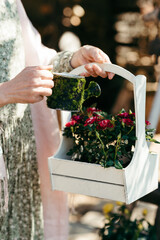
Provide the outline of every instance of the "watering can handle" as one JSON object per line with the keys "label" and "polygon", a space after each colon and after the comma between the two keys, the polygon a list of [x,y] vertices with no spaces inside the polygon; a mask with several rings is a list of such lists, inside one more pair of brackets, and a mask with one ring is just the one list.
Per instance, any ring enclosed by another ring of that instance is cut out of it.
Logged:
{"label": "watering can handle", "polygon": [[[146,77],[143,75],[138,75],[136,76],[127,70],[121,67],[114,64],[105,63],[99,64],[101,63],[96,63],[99,67],[101,67],[104,71],[113,73],[120,76],[129,81],[133,84],[134,92],[135,113],[136,115],[136,134],[138,141],[138,146],[139,144],[141,145],[146,144],[145,135],[145,110],[146,90]],[[69,73],[74,74],[78,75],[84,72],[86,72],[85,65],[83,65],[77,68],[76,68]],[[96,64],[95,63],[91,63],[91,65],[94,64]]]}

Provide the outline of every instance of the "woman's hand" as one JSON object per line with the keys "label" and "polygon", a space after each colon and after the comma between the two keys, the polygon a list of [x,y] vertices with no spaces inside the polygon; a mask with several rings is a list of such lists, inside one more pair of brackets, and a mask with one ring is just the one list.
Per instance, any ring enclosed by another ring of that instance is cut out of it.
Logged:
{"label": "woman's hand", "polygon": [[44,96],[50,96],[52,93],[52,89],[54,85],[52,73],[48,70],[52,70],[52,66],[34,66],[30,67],[27,67],[19,73],[16,77],[9,81],[0,84],[0,107],[10,103],[34,103],[38,102],[42,100]]}
{"label": "woman's hand", "polygon": [[85,73],[80,74],[85,76],[87,76],[85,77],[91,76],[95,77],[100,76],[104,78],[106,78],[108,74],[108,79],[112,79],[114,75],[113,73],[108,73],[104,71],[96,64],[90,65],[89,63],[95,62],[98,63],[111,63],[109,57],[100,49],[96,47],[88,45],[86,45],[82,47],[74,53],[72,58],[71,60],[71,64],[73,68],[86,64],[84,68],[88,71]]}

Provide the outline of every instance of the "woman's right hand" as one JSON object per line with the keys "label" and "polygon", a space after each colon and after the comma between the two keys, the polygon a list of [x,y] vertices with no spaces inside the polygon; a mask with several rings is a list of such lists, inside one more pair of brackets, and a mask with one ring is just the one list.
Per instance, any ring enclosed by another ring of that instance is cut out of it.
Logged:
{"label": "woman's right hand", "polygon": [[19,73],[16,77],[9,81],[0,84],[0,107],[10,103],[34,103],[38,102],[42,100],[44,96],[50,96],[52,93],[52,89],[54,85],[52,73],[48,70],[52,70],[52,66],[30,66],[32,67],[27,67]]}

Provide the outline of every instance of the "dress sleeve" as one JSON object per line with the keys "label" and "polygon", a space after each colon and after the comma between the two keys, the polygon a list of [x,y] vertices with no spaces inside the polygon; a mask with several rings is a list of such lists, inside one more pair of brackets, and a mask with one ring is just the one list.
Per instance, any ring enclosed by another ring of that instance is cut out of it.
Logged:
{"label": "dress sleeve", "polygon": [[63,51],[58,53],[57,53],[53,59],[52,61],[53,67],[53,72],[70,72],[72,69],[73,71],[73,69],[70,63],[71,59],[73,55],[73,52],[67,51]]}
{"label": "dress sleeve", "polygon": [[[72,70],[73,69],[70,64],[70,61],[72,57],[73,53],[74,52],[67,51],[63,51],[58,53],[53,49],[47,47],[42,44],[41,37],[39,33],[32,24],[28,17],[22,4],[20,0],[16,0],[17,2],[17,7],[20,20],[22,29],[22,34],[24,42],[25,54],[26,62],[26,66],[30,66],[35,65],[35,62],[38,62],[43,65],[53,64],[53,71],[58,72],[68,72]],[[35,56],[37,57],[32,57]]]}

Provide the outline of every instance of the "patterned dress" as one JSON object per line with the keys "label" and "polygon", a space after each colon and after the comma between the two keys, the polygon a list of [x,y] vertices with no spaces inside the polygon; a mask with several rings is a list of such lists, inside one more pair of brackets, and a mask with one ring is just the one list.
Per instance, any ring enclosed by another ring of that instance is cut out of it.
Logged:
{"label": "patterned dress", "polygon": [[[43,233],[42,208],[40,192],[39,179],[36,157],[36,149],[34,133],[32,123],[30,108],[29,104],[8,104],[0,109],[0,116],[2,129],[0,139],[4,155],[5,164],[7,169],[9,198],[8,208],[8,212],[0,215],[0,240],[44,240]],[[17,12],[17,8],[15,0],[0,0],[0,83],[8,81],[14,77],[25,67],[25,59],[23,43],[21,32],[21,27]],[[62,52],[56,55],[54,64],[56,71],[70,71],[71,67],[69,64],[69,59],[71,58],[72,54],[68,52]]]}

